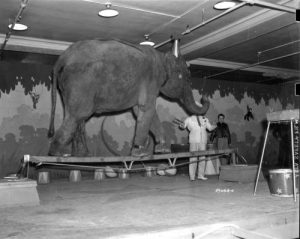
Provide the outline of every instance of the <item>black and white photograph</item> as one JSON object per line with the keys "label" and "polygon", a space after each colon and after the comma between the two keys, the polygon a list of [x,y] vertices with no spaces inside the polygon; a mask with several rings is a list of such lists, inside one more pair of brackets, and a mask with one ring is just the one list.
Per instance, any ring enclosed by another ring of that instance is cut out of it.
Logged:
{"label": "black and white photograph", "polygon": [[220,239],[299,239],[299,193],[300,43],[299,0],[46,0],[0,0],[0,239],[7,239]]}

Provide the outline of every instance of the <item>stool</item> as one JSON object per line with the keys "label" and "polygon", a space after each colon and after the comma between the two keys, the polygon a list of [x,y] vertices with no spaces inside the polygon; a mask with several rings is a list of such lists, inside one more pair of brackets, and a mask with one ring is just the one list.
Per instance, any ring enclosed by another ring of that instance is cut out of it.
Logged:
{"label": "stool", "polygon": [[293,122],[298,123],[299,121],[299,115],[300,111],[299,109],[296,109],[292,110],[287,110],[268,113],[267,116],[268,123],[263,146],[260,162],[256,179],[254,190],[254,196],[256,193],[256,191],[259,178],[261,170],[263,159],[265,149],[268,135],[271,122],[272,123],[278,123],[287,122],[290,124],[291,138],[292,159],[292,169],[293,193],[295,203],[297,201],[296,196],[297,192],[296,187],[296,173],[295,166],[294,137]]}
{"label": "stool", "polygon": [[104,169],[100,168],[102,169],[96,169],[94,173],[94,180],[99,181],[103,180],[105,177]]}
{"label": "stool", "polygon": [[38,172],[38,184],[46,184],[50,183],[50,176],[49,172],[45,171],[41,171],[43,172]]}
{"label": "stool", "polygon": [[71,182],[80,182],[81,180],[81,174],[80,170],[72,170],[70,171],[69,180]]}

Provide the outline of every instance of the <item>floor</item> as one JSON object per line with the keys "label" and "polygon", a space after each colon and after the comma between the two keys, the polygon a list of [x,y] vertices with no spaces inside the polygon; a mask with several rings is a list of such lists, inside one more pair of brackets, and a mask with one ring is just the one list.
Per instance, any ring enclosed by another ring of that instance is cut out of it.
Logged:
{"label": "floor", "polygon": [[[131,174],[128,179],[112,178],[96,181],[89,177],[85,177],[79,183],[69,182],[67,178],[53,180],[48,184],[36,186],[40,200],[40,205],[36,206],[0,208],[0,238],[57,238],[84,238],[88,239],[99,238],[238,238],[227,232],[235,228],[239,228],[240,235],[252,232],[262,233],[265,228],[273,227],[273,231],[276,235],[276,227],[287,230],[283,225],[292,225],[299,222],[299,196],[296,204],[292,198],[275,197],[270,194],[266,181],[259,182],[257,196],[253,195],[254,183],[243,183],[219,181],[217,176],[209,176],[209,180],[190,182],[186,174],[178,174],[174,176],[160,176],[146,177],[140,174]],[[288,231],[297,230],[292,226]],[[253,236],[248,238],[265,238]],[[284,238],[279,236],[270,238]],[[297,238],[293,236],[287,238]]]}

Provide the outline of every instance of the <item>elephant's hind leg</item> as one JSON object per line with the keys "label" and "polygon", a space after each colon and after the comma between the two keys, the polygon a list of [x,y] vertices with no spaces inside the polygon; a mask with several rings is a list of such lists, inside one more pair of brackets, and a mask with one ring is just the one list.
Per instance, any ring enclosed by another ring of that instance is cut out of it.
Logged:
{"label": "elephant's hind leg", "polygon": [[66,117],[63,121],[62,125],[60,127],[55,134],[52,140],[49,151],[49,155],[58,156],[59,156],[63,155],[67,153],[66,148],[66,147],[70,142],[72,139],[74,134],[77,127],[77,124],[75,119],[71,117]]}
{"label": "elephant's hind leg", "polygon": [[84,119],[81,123],[79,123],[75,132],[74,135],[72,142],[72,155],[80,157],[81,156],[87,156],[88,154],[88,149],[86,141],[85,123]]}

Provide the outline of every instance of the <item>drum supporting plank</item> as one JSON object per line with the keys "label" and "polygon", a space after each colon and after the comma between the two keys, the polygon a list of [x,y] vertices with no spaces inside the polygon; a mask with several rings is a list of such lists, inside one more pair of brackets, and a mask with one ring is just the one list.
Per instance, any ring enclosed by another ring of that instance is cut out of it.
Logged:
{"label": "drum supporting plank", "polygon": [[259,166],[255,184],[254,191],[254,195],[256,194],[257,186],[261,170],[263,159],[265,149],[268,135],[271,122],[272,123],[276,123],[289,122],[290,124],[291,136],[292,166],[293,196],[295,203],[297,200],[296,178],[295,167],[295,162],[294,141],[294,137],[293,122],[298,123],[299,119],[299,109],[294,109],[296,110],[288,110],[269,113],[268,112],[267,117],[268,123],[266,132],[263,146],[262,153]]}

